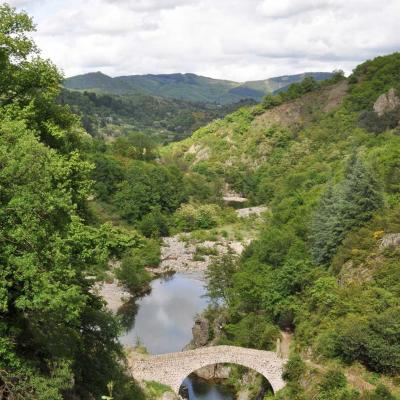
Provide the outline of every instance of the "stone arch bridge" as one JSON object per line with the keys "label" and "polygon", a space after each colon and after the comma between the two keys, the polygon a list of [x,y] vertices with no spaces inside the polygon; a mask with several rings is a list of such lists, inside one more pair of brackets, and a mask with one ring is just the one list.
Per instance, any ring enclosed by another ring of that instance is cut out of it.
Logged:
{"label": "stone arch bridge", "polygon": [[287,360],[281,358],[274,352],[231,346],[215,346],[211,347],[205,347],[193,350],[152,356],[133,353],[128,356],[129,367],[133,377],[137,380],[142,381],[156,381],[169,386],[177,393],[184,379],[193,372],[200,368],[214,364],[225,363],[238,364],[254,370],[263,375],[269,382],[274,392],[283,388],[285,384],[282,378],[283,366]]}

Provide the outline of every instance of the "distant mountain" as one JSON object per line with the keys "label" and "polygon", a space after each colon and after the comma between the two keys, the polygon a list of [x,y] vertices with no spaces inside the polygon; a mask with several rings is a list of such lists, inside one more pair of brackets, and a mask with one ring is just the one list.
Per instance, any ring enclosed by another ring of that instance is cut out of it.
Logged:
{"label": "distant mountain", "polygon": [[259,101],[267,94],[284,88],[292,83],[299,82],[307,76],[312,76],[317,80],[323,80],[328,78],[333,74],[325,72],[309,72],[301,74],[276,77],[257,81],[250,81],[242,83],[226,80],[213,79],[189,73],[185,74],[178,73],[174,74],[142,75],[123,76],[112,78],[100,72],[94,72],[67,78],[64,82],[64,86],[69,89],[93,91],[99,93],[108,93],[120,95],[150,95],[186,101],[223,104],[229,104],[238,102],[244,99],[251,99]]}

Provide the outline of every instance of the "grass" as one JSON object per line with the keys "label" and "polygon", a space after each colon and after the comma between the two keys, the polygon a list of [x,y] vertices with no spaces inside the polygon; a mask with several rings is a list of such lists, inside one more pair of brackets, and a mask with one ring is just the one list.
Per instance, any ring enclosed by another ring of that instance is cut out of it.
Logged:
{"label": "grass", "polygon": [[155,399],[161,398],[162,395],[167,392],[172,392],[172,390],[169,386],[153,381],[148,381],[146,382],[145,383],[146,387],[146,391],[148,395],[149,396],[146,398]]}
{"label": "grass", "polygon": [[196,247],[196,252],[195,254],[200,256],[209,255],[217,256],[218,254],[218,250],[213,247],[199,246]]}

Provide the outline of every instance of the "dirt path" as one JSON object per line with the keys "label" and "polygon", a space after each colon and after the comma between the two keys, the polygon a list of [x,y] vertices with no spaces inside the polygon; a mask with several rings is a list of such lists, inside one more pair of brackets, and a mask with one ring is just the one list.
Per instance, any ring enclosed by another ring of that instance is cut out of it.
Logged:
{"label": "dirt path", "polygon": [[281,332],[280,352],[282,358],[289,359],[290,347],[292,340],[293,334],[288,332],[282,331]]}
{"label": "dirt path", "polygon": [[[375,386],[366,381],[359,376],[354,374],[350,372],[343,372],[346,377],[349,383],[361,391],[366,391],[366,390],[370,391],[375,389]],[[327,372],[328,369],[326,367],[316,363],[308,359],[304,359],[305,363],[309,366],[321,372]]]}

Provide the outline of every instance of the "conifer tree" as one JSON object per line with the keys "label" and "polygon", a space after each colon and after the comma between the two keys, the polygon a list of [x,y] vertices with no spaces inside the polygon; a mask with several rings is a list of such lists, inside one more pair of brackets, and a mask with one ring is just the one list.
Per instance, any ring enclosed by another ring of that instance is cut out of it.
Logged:
{"label": "conifer tree", "polygon": [[347,166],[345,179],[340,183],[328,189],[321,199],[319,206],[314,216],[311,227],[311,239],[312,245],[311,250],[314,260],[318,264],[329,264],[337,249],[340,245],[348,232],[371,219],[375,211],[383,206],[383,198],[380,186],[373,174],[364,164],[362,160],[355,154],[351,158]]}

